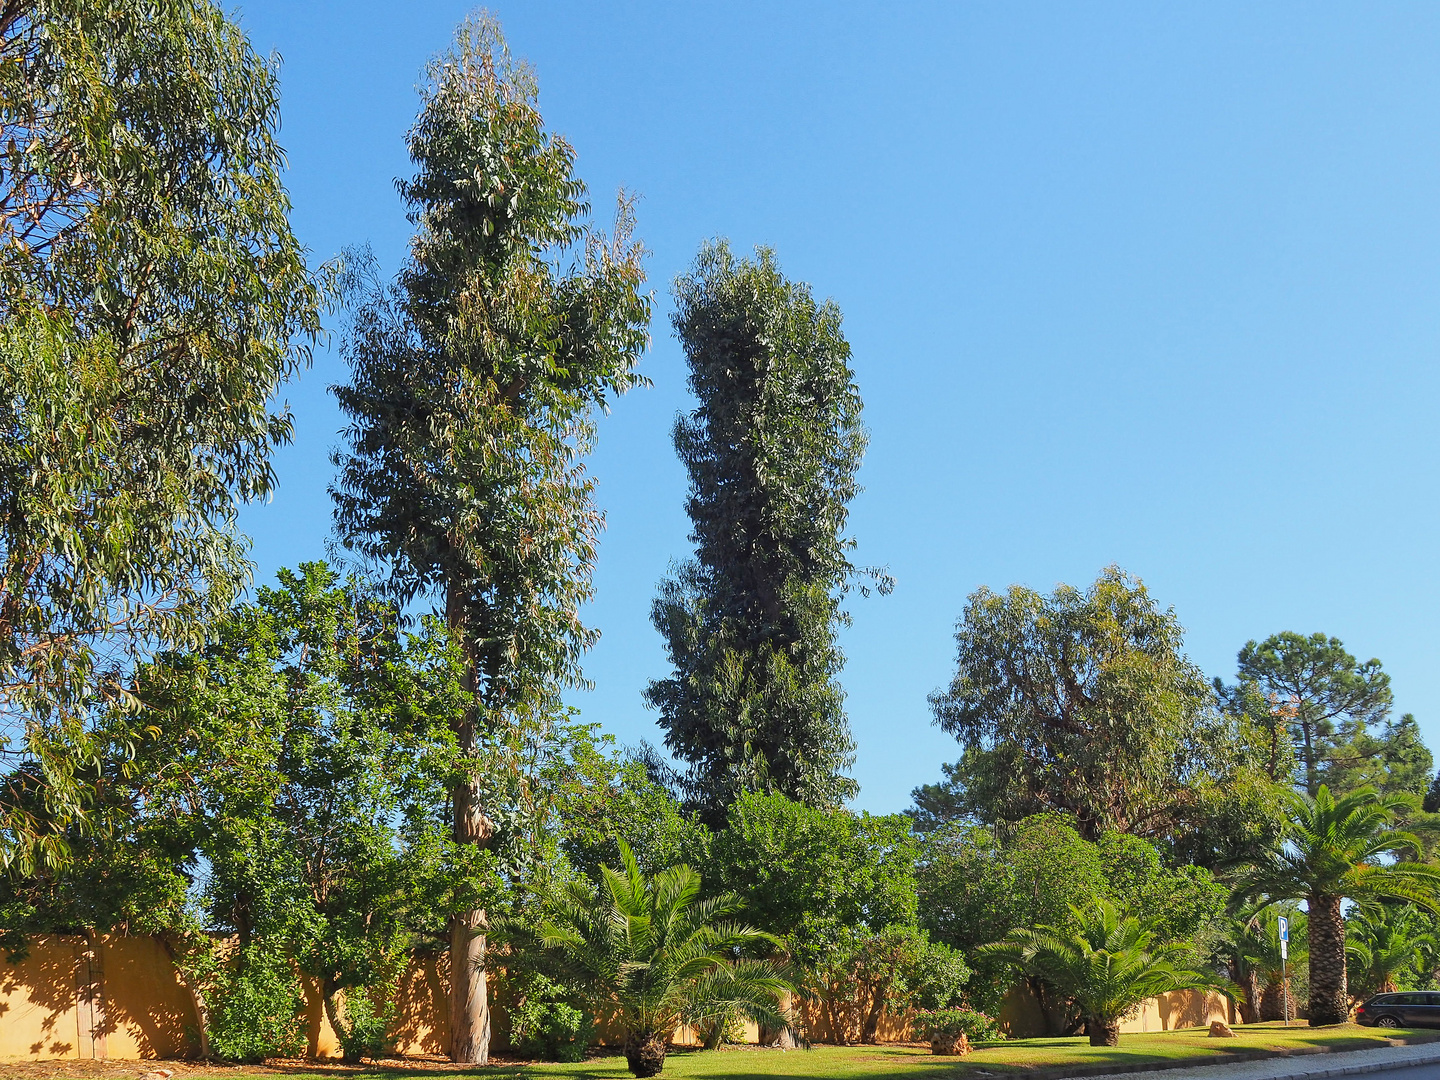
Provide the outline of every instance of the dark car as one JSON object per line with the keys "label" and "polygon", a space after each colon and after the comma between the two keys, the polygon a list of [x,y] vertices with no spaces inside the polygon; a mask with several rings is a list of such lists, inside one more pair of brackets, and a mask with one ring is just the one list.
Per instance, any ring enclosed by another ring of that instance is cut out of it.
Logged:
{"label": "dark car", "polygon": [[1440,993],[1428,992],[1405,992],[1375,995],[1356,1009],[1356,1021],[1361,1025],[1392,1028],[1401,1027],[1440,1026]]}

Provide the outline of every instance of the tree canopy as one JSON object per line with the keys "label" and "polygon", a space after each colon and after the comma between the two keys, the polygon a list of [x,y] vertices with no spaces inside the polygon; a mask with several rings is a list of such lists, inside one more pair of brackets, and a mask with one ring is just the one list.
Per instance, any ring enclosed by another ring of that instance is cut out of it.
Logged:
{"label": "tree canopy", "polygon": [[987,822],[1016,820],[1051,809],[1073,815],[1082,834],[1092,840],[1108,829],[1158,837],[1171,831],[1204,782],[1234,772],[1238,733],[1233,719],[1219,712],[1203,675],[1182,652],[1182,631],[1173,611],[1160,609],[1142,583],[1112,566],[1086,591],[1062,585],[1048,596],[1018,585],[1000,595],[983,588],[971,595],[957,627],[957,672],[948,687],[930,696],[935,722],[958,739],[965,753],[953,771],[953,808]]}
{"label": "tree canopy", "polygon": [[233,527],[237,502],[266,496],[274,482],[269,452],[291,436],[290,415],[274,398],[283,382],[308,360],[322,292],[287,221],[275,64],[257,56],[243,32],[207,0],[138,7],[73,0],[44,0],[0,9],[0,386],[0,691],[0,762],[13,766],[0,797],[0,867],[63,861],[67,827],[84,821],[86,790],[76,774],[98,751],[87,729],[96,709],[137,706],[127,676],[154,649],[200,643],[206,622],[226,609],[249,578],[246,544]]}
{"label": "tree canopy", "polygon": [[[840,599],[858,573],[849,558],[855,542],[844,532],[867,437],[838,306],[815,301],[809,286],[783,277],[772,251],[760,248],[754,260],[736,259],[724,241],[703,246],[691,271],[676,280],[673,324],[688,361],[696,408],[676,419],[673,441],[689,476],[688,512],[696,554],[662,583],[651,612],[674,672],[649,684],[645,700],[659,710],[666,746],[690,766],[691,793],[712,825],[724,820],[725,808],[742,792],[773,792],[814,806],[839,807],[858,789],[847,773],[855,754],[838,677],[843,661],[835,631],[846,619]],[[874,578],[886,590],[888,577]]]}
{"label": "tree canopy", "polygon": [[1290,733],[1296,756],[1295,783],[1314,797],[1322,783],[1336,793],[1371,785],[1423,792],[1434,762],[1416,736],[1414,719],[1407,715],[1396,724],[1388,720],[1393,701],[1390,679],[1377,658],[1362,662],[1349,653],[1338,638],[1282,632],[1260,642],[1250,641],[1239,651],[1238,666],[1240,688],[1250,685],[1258,690],[1269,723]]}

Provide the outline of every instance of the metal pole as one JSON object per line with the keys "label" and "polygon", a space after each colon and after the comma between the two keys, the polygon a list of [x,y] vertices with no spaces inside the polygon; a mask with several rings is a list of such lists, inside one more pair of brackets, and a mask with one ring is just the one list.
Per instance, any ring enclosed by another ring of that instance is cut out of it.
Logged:
{"label": "metal pole", "polygon": [[1288,977],[1286,957],[1282,954],[1282,1006],[1285,1026],[1289,1026],[1290,1021],[1289,1012],[1289,1002]]}

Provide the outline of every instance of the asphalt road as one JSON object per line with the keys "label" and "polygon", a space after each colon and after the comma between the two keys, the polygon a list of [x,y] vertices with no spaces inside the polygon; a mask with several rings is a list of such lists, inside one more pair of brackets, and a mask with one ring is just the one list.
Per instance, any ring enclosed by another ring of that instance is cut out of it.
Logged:
{"label": "asphalt road", "polygon": [[1390,1069],[1363,1074],[1367,1077],[1373,1077],[1377,1080],[1440,1080],[1440,1063],[1433,1063],[1424,1065],[1400,1066]]}

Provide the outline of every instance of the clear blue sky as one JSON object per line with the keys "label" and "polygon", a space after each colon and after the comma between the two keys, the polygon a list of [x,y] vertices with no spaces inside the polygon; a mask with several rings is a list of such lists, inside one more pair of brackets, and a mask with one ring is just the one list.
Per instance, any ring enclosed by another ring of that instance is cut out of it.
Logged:
{"label": "clear blue sky", "polygon": [[[892,597],[854,601],[844,682],[859,753],[860,808],[897,811],[957,748],[931,724],[925,699],[953,670],[953,621],[976,586],[1085,584],[1112,561],[1139,575],[1188,628],[1188,652],[1208,673],[1229,676],[1244,641],[1286,629],[1330,632],[1392,672],[1399,710],[1416,712],[1430,744],[1440,748],[1440,582],[1437,578],[1437,353],[1440,337],[1440,6],[1431,4],[607,3],[528,0],[496,7],[514,49],[537,66],[546,121],[571,141],[602,218],[621,185],[640,193],[639,219],[658,302],[653,348],[642,367],[655,387],[631,394],[603,423],[593,466],[608,519],[589,619],[604,635],[585,665],[597,688],[572,702],[624,742],[660,739],[639,692],[666,664],[647,612],[657,579],[687,549],[683,473],[668,442],[673,414],[687,405],[683,359],[668,330],[668,284],[707,236],[776,247],[784,269],[842,307],[872,439],[852,520],[862,561],[888,565],[899,581]],[[464,3],[248,0],[238,12],[258,48],[283,55],[283,128],[297,231],[318,259],[365,241],[393,271],[410,233],[392,183],[409,169],[403,146],[420,69],[468,9]],[[322,554],[329,523],[327,454],[340,423],[325,386],[344,377],[334,353],[320,352],[313,370],[288,389],[300,436],[278,459],[281,486],[273,502],[244,513],[261,573]]]}

